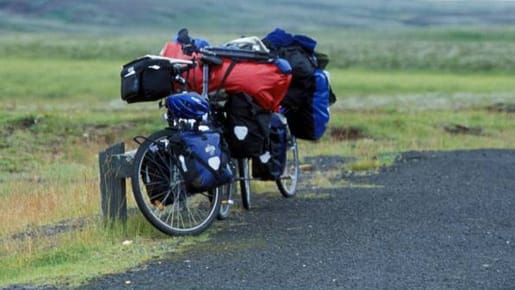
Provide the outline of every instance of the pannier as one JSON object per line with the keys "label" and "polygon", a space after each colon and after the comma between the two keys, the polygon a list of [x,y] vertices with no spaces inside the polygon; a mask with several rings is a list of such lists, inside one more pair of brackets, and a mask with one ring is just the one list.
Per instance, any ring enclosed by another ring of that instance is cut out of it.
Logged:
{"label": "pannier", "polygon": [[286,164],[287,141],[287,122],[285,117],[279,114],[275,113],[272,116],[270,126],[270,132],[265,144],[266,151],[258,157],[254,157],[252,161],[252,174],[254,178],[258,178],[262,180],[275,180],[279,178],[283,172]]}
{"label": "pannier", "polygon": [[287,110],[286,115],[292,135],[302,139],[310,140],[314,141],[320,139],[326,130],[330,118],[329,103],[329,96],[330,94],[328,78],[326,74],[321,69],[316,69],[313,76],[314,82],[314,92],[304,100],[300,106]]}
{"label": "pannier", "polygon": [[263,109],[255,103],[251,97],[244,93],[238,93],[230,96],[226,104],[225,110],[227,113],[224,134],[229,146],[232,158],[245,158],[256,157],[262,154],[267,136],[269,135],[269,126],[272,114],[271,112]]}
{"label": "pannier", "polygon": [[120,74],[121,80],[121,98],[128,103],[156,101],[169,95],[172,90],[173,73],[172,66],[173,65],[169,59],[158,56],[146,55],[128,63],[123,66]]}
{"label": "pannier", "polygon": [[233,174],[229,164],[229,155],[227,146],[221,136],[219,131],[185,131],[180,133],[180,141],[178,145],[174,150],[178,159],[177,162],[185,182],[188,193],[201,192],[212,189],[223,184],[231,182]]}
{"label": "pannier", "polygon": [[213,189],[220,185],[231,182],[233,175],[229,162],[229,152],[226,144],[221,137],[221,133],[216,130],[208,130],[206,131],[183,131],[169,139],[170,143],[161,141],[155,143],[151,146],[142,163],[141,174],[148,195],[152,203],[158,202],[164,205],[172,204],[178,192],[177,188],[171,189],[170,184],[178,177],[171,176],[170,166],[176,166],[179,170],[177,173],[181,175],[184,180],[184,185],[188,195]]}

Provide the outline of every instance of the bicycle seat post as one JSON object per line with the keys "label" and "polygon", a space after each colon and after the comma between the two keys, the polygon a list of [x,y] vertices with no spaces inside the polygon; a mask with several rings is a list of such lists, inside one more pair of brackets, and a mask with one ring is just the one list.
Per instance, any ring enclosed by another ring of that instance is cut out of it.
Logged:
{"label": "bicycle seat post", "polygon": [[207,99],[208,98],[209,88],[209,82],[210,66],[213,65],[220,65],[224,62],[221,58],[214,55],[209,55],[209,52],[205,50],[201,50],[204,54],[202,55],[200,63],[203,65],[203,73],[202,75],[203,79],[202,81],[203,85],[202,92],[202,96]]}

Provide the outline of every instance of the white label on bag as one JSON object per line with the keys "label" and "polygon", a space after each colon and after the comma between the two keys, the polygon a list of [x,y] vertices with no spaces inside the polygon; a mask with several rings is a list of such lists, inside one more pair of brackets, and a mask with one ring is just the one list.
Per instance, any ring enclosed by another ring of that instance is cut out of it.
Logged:
{"label": "white label on bag", "polygon": [[210,144],[208,144],[205,148],[205,152],[212,156],[213,155],[216,153],[216,147]]}
{"label": "white label on bag", "polygon": [[217,156],[215,156],[208,159],[208,163],[211,168],[215,170],[218,170],[220,167],[221,161],[219,157]]}
{"label": "white label on bag", "polygon": [[123,76],[125,78],[129,77],[130,76],[135,74],[135,72],[134,67],[130,67],[129,69],[128,67],[128,73]]}
{"label": "white label on bag", "polygon": [[183,155],[179,155],[179,159],[183,172],[187,172],[188,170],[186,165],[184,156]]}
{"label": "white label on bag", "polygon": [[240,140],[240,141],[245,139],[248,133],[248,128],[245,126],[235,126],[234,129],[234,133],[237,139]]}
{"label": "white label on bag", "polygon": [[158,65],[151,65],[153,66],[149,66],[147,67],[155,70],[159,70],[160,68],[160,66]]}
{"label": "white label on bag", "polygon": [[266,151],[266,152],[259,156],[259,158],[261,162],[261,163],[265,164],[266,163],[270,160],[271,156],[270,152],[268,151]]}

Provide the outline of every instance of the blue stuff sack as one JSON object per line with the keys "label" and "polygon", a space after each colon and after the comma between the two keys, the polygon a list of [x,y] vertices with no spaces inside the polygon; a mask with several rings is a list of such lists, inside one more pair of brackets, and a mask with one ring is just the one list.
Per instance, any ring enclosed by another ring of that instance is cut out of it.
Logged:
{"label": "blue stuff sack", "polygon": [[317,43],[317,41],[310,37],[305,35],[294,35],[293,38],[295,43],[299,44],[299,45],[307,51],[311,53],[314,53]]}
{"label": "blue stuff sack", "polygon": [[306,99],[302,105],[296,108],[288,110],[286,114],[291,132],[297,138],[316,141],[321,138],[327,128],[330,116],[329,106],[330,98],[330,89],[328,77],[321,69],[316,69],[313,74],[314,82],[314,93]]}
{"label": "blue stuff sack", "polygon": [[275,49],[277,49],[281,47],[285,47],[291,45],[294,41],[293,35],[280,28],[276,28],[275,30],[269,33],[264,37],[263,41],[267,46],[271,46]]}
{"label": "blue stuff sack", "polygon": [[274,62],[281,72],[281,73],[286,74],[291,74],[292,72],[292,68],[289,62],[285,59],[281,58],[277,58]]}
{"label": "blue stuff sack", "polygon": [[186,131],[180,133],[181,144],[176,152],[177,160],[182,175],[185,181],[188,192],[191,193],[201,192],[216,188],[221,185],[232,181],[233,174],[229,164],[229,156],[227,147],[221,137],[221,134],[217,131]]}

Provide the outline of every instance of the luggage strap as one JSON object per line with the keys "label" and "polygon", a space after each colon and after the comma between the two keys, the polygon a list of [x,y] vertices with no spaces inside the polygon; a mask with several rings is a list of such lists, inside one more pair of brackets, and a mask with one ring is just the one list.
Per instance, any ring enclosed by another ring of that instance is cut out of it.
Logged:
{"label": "luggage strap", "polygon": [[232,59],[226,71],[225,72],[223,77],[215,93],[213,98],[215,102],[217,101],[219,94],[222,89],[225,82],[227,78],[236,64],[237,62],[236,60]]}

